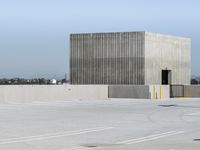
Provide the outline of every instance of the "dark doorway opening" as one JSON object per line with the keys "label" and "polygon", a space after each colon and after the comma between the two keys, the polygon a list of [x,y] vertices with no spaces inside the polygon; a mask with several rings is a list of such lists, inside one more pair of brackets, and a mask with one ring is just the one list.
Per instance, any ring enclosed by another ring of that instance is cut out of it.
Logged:
{"label": "dark doorway opening", "polygon": [[162,70],[162,85],[167,85],[171,84],[171,80],[170,82],[171,78],[171,70]]}

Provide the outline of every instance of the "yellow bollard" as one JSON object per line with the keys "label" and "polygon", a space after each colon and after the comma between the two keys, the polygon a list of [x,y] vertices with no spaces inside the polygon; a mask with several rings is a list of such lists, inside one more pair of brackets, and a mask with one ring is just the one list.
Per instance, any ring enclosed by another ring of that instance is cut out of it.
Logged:
{"label": "yellow bollard", "polygon": [[154,86],[154,99],[157,99],[157,93],[156,86]]}
{"label": "yellow bollard", "polygon": [[163,97],[162,86],[160,86],[160,99],[164,98]]}

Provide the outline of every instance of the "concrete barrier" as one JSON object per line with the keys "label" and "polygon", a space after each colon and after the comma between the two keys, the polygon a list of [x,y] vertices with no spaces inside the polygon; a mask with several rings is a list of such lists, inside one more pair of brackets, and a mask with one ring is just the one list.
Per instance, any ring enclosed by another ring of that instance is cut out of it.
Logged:
{"label": "concrete barrier", "polygon": [[184,85],[170,85],[170,97],[173,98],[177,98],[180,97],[178,98],[184,97]]}
{"label": "concrete barrier", "polygon": [[97,85],[3,85],[1,86],[0,87],[0,103],[19,102],[23,102],[44,101],[54,101],[73,100],[77,99],[88,100],[105,100],[109,98],[126,98],[149,99],[162,99],[169,98],[169,86],[153,85]]}
{"label": "concrete barrier", "polygon": [[108,89],[109,89],[109,98],[131,98],[148,99],[149,97],[149,86],[131,85],[110,85]]}
{"label": "concrete barrier", "polygon": [[108,86],[106,85],[4,85],[0,86],[0,103],[13,102],[22,102],[43,101],[59,101],[77,99],[88,99],[86,100],[92,99],[96,100],[101,99],[108,99]]}
{"label": "concrete barrier", "polygon": [[165,99],[170,97],[169,86],[167,85],[111,85],[113,86],[109,86],[109,98],[131,98],[148,99]]}
{"label": "concrete barrier", "polygon": [[198,85],[185,85],[184,88],[184,97],[192,97],[196,98],[200,97],[200,86]]}
{"label": "concrete barrier", "polygon": [[180,98],[184,97],[189,98],[199,98],[200,96],[200,86],[198,85],[171,85],[170,92],[170,97],[175,98],[180,97]]}

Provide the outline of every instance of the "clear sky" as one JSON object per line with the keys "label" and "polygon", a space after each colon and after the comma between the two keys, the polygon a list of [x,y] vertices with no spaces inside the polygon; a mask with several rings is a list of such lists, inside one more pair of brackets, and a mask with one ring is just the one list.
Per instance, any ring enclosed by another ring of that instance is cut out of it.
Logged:
{"label": "clear sky", "polygon": [[189,37],[192,39],[192,75],[200,75],[200,0],[0,0],[0,78],[7,77],[20,77],[31,78],[33,77],[64,78],[64,74],[69,72],[69,33],[98,32],[127,31],[147,31]]}

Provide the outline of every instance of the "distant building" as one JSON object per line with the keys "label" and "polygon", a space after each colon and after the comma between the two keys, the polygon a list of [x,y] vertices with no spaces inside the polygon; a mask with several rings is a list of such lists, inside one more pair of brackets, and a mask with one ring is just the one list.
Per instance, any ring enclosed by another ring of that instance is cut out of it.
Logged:
{"label": "distant building", "polygon": [[55,79],[53,79],[49,82],[52,84],[57,84],[57,80]]}
{"label": "distant building", "polygon": [[138,85],[161,84],[190,84],[191,72],[191,40],[187,38],[148,32],[119,32],[115,33],[99,33],[77,34],[70,34],[70,80],[71,84],[134,84]]}

